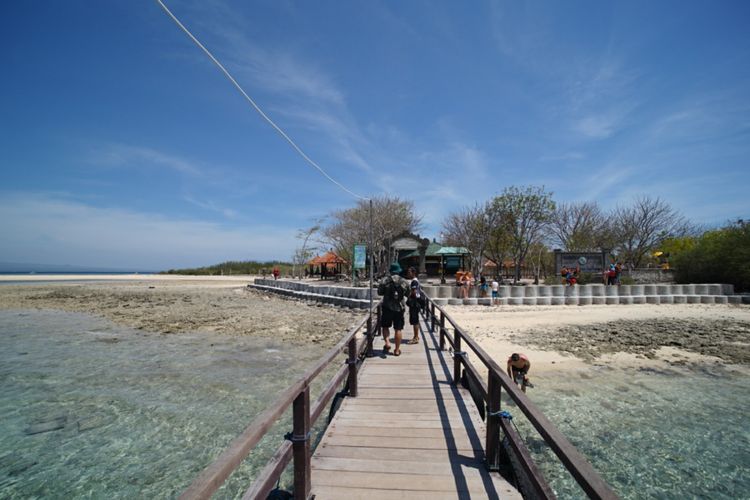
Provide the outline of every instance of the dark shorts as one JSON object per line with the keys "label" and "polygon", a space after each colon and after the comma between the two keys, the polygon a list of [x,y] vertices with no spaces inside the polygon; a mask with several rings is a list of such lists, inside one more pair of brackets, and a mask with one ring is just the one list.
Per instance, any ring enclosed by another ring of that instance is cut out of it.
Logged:
{"label": "dark shorts", "polygon": [[413,306],[409,307],[409,324],[412,325],[418,325],[419,323],[419,314],[420,308],[417,304]]}
{"label": "dark shorts", "polygon": [[520,369],[513,367],[511,367],[514,382],[515,380],[516,382],[519,376],[525,377],[527,375],[528,369],[528,368],[524,369]]}
{"label": "dark shorts", "polygon": [[393,311],[384,307],[382,308],[381,323],[381,327],[390,328],[392,325],[395,330],[403,330],[405,322],[404,317],[404,311]]}

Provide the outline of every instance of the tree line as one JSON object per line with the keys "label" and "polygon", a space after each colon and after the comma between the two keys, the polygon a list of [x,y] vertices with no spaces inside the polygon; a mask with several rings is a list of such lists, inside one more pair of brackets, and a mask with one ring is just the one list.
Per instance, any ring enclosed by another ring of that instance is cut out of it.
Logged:
{"label": "tree line", "polygon": [[[571,252],[597,252],[605,249],[629,271],[655,261],[653,255],[657,249],[672,255],[679,279],[696,279],[698,268],[703,281],[738,282],[716,272],[737,258],[734,276],[747,276],[750,272],[750,258],[739,259],[741,241],[748,249],[746,222],[736,223],[721,229],[708,231],[691,222],[660,197],[638,196],[630,203],[608,210],[602,209],[596,201],[556,203],[552,192],[541,186],[510,186],[489,200],[459,209],[447,215],[442,222],[441,244],[466,247],[471,253],[470,265],[475,274],[479,273],[486,258],[500,265],[504,262],[513,261],[515,280],[520,279],[522,266],[532,269],[537,276],[550,270],[553,248]],[[305,262],[320,248],[332,249],[351,263],[354,244],[368,243],[370,214],[368,201],[360,201],[352,208],[334,211],[299,234],[306,244],[295,252],[295,261]],[[373,254],[376,272],[385,269],[393,259],[391,245],[396,238],[405,233],[419,233],[423,228],[422,217],[415,209],[413,202],[394,196],[384,196],[373,199]]]}
{"label": "tree line", "polygon": [[264,273],[270,273],[274,267],[278,267],[282,274],[290,274],[292,269],[292,263],[277,261],[268,261],[262,262],[250,260],[248,261],[228,261],[209,266],[195,268],[173,269],[159,273],[163,274],[192,275],[200,275],[204,276],[209,275],[258,275]]}

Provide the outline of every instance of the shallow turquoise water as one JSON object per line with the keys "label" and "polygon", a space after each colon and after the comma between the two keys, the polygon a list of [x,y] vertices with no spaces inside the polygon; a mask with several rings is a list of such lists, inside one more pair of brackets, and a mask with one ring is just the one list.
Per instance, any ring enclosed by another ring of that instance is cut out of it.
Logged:
{"label": "shallow turquoise water", "polygon": [[[160,335],[119,327],[104,320],[80,314],[45,311],[0,311],[0,498],[175,498],[279,393],[325,352],[317,347],[290,347],[252,338],[197,334],[187,335]],[[236,473],[218,497],[236,497],[282,440],[282,433],[289,431],[288,414]]]}
{"label": "shallow turquoise water", "polygon": [[[539,378],[529,394],[546,415],[589,460],[621,497],[637,499],[657,498],[664,499],[700,498],[727,499],[750,498],[750,425],[747,414],[750,397],[750,377],[716,367],[711,370],[687,370],[671,372],[610,370],[600,368],[568,376]],[[542,465],[543,472],[561,498],[581,498],[583,493],[571,478],[553,459],[553,455],[519,411],[509,405],[515,421],[532,452]]]}

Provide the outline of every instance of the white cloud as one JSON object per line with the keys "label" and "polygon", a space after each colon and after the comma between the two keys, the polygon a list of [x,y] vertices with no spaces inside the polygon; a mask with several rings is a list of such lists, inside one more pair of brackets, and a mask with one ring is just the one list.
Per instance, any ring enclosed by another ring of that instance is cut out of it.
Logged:
{"label": "white cloud", "polygon": [[4,193],[0,199],[0,234],[4,235],[4,243],[0,251],[0,261],[25,262],[131,268],[151,270],[214,264],[226,260],[244,260],[289,259],[295,245],[295,230],[261,225],[230,227],[197,219],[180,219],[152,213],[143,213],[125,209],[94,207],[62,196],[43,193]]}
{"label": "white cloud", "polygon": [[88,162],[98,165],[134,168],[145,168],[156,166],[165,168],[181,174],[198,177],[204,176],[204,170],[195,163],[180,157],[162,152],[151,148],[118,144],[112,144],[93,152],[88,158]]}

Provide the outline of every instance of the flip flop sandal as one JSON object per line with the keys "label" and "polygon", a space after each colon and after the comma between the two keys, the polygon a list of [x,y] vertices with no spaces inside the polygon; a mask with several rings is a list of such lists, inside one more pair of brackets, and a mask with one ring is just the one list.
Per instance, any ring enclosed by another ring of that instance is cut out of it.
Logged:
{"label": "flip flop sandal", "polygon": [[390,348],[391,348],[389,344],[388,346],[384,346],[382,350],[382,351],[384,351],[382,352],[388,354],[386,353],[390,352]]}
{"label": "flip flop sandal", "polygon": [[399,350],[394,350],[393,355],[395,356],[399,356],[401,355],[401,351]]}
{"label": "flip flop sandal", "polygon": [[419,344],[419,340],[417,339],[412,339],[408,341],[409,346],[410,345],[414,345]]}

